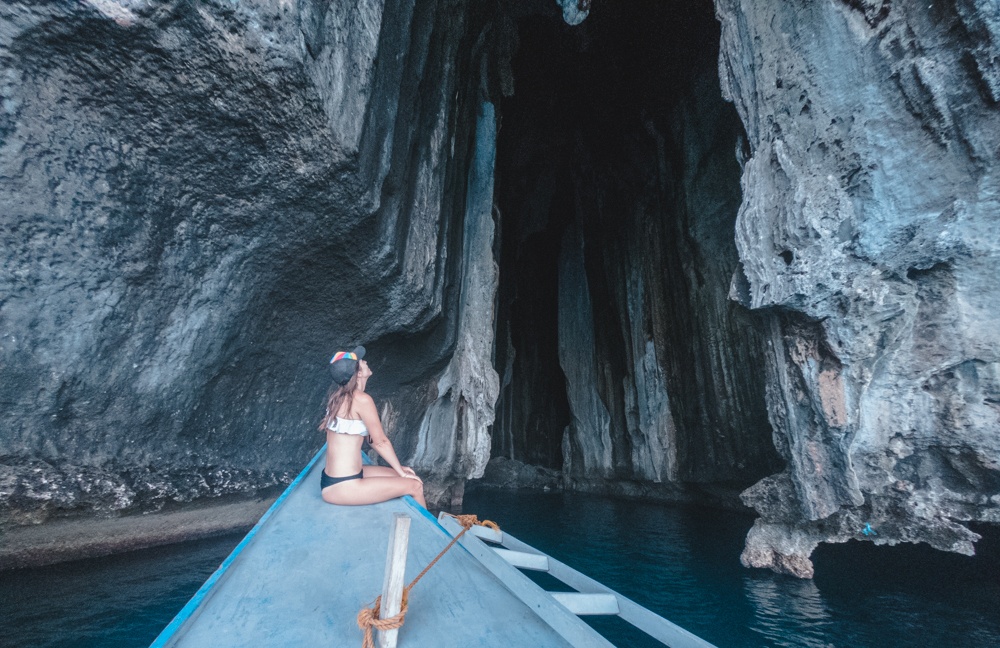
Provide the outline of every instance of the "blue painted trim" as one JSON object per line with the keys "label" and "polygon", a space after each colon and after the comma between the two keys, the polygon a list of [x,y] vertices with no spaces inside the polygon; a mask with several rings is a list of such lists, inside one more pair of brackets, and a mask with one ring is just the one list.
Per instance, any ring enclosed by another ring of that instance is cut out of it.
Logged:
{"label": "blue painted trim", "polygon": [[325,444],[303,470],[290,484],[231,553],[159,635],[150,646],[150,648],[162,648],[194,613],[212,589],[259,530],[290,494],[312,469],[317,462],[324,454],[326,448]]}
{"label": "blue painted trim", "polygon": [[[424,517],[431,521],[438,528],[448,534],[447,530],[443,527],[433,515],[425,508],[417,503],[415,499],[412,496],[406,495],[401,499],[413,508]],[[374,465],[366,453],[362,453],[362,460],[364,465]]]}
{"label": "blue painted trim", "polygon": [[[150,648],[163,648],[187,620],[191,618],[216,584],[263,525],[312,469],[325,452],[326,448],[325,444],[296,478],[289,485],[231,553],[159,635],[150,646]],[[403,496],[403,501],[432,523],[449,537],[449,533],[427,509],[417,503],[413,496]],[[366,454],[362,452],[362,461],[364,465],[374,465]]]}
{"label": "blue painted trim", "polygon": [[446,533],[448,533],[429,510],[420,505],[416,501],[412,496],[406,495],[401,499],[407,504],[413,508],[424,517],[431,521],[434,525]]}

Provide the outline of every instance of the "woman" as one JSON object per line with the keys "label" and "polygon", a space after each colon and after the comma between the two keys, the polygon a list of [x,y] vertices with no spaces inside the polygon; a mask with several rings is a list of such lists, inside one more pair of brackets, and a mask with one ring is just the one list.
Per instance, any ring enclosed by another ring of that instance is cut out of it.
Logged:
{"label": "woman", "polygon": [[[365,349],[359,346],[352,352],[337,352],[331,360],[331,372],[338,387],[329,396],[325,415],[319,429],[326,432],[327,444],[326,461],[321,480],[321,495],[326,502],[343,505],[360,505],[380,502],[405,495],[410,495],[426,508],[422,482],[412,469],[401,465],[383,429],[373,399],[365,391],[367,380],[373,374],[364,359]],[[390,467],[362,465],[361,446],[366,435],[373,447]]]}

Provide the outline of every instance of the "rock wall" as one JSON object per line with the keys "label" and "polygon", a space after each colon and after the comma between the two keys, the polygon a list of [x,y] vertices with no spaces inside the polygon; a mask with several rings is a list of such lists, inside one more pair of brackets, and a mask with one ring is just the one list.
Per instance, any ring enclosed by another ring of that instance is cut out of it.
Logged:
{"label": "rock wall", "polygon": [[514,95],[500,103],[502,119],[497,166],[497,190],[502,226],[497,365],[503,377],[494,436],[494,455],[561,469],[570,486],[580,489],[674,497],[693,484],[725,482],[748,485],[781,467],[772,445],[764,397],[765,321],[729,300],[730,279],[739,262],[733,234],[740,198],[736,157],[741,131],[737,115],[722,99],[716,80],[716,51],[704,45],[718,39],[718,26],[708,3],[685,9],[651,3],[597,3],[583,24],[569,28],[558,19],[534,15],[520,21]]}
{"label": "rock wall", "polygon": [[744,501],[762,514],[747,540],[744,562],[808,576],[810,550],[824,540],[926,541],[939,548],[970,554],[975,536],[963,521],[1000,521],[1000,329],[996,324],[1000,189],[1000,12],[990,3],[845,0],[752,2],[635,3],[256,0],[238,2],[88,0],[75,3],[5,2],[0,17],[0,528],[74,515],[119,515],[262,490],[287,481],[323,442],[317,431],[331,350],[364,341],[375,375],[370,385],[400,456],[427,476],[431,499],[458,501],[465,479],[481,475],[490,454],[561,470],[567,485],[582,489],[667,495],[720,483],[745,488]]}
{"label": "rock wall", "polygon": [[735,233],[742,267],[733,280],[733,296],[769,318],[767,402],[776,444],[788,467],[745,492],[744,500],[762,515],[748,537],[743,562],[805,576],[813,572],[808,556],[817,543],[864,539],[882,543],[925,541],[940,549],[972,554],[976,536],[963,521],[1000,521],[1000,335],[998,326],[1000,173],[1000,12],[994,3],[951,3],[840,1],[769,3],[717,0],[722,39],[719,66],[724,95],[734,102],[746,129],[751,154],[742,173],[743,200]]}
{"label": "rock wall", "polygon": [[[496,133],[495,109],[491,103],[483,102],[478,113],[475,134],[475,152],[469,173],[462,250],[462,271],[461,302],[458,306],[458,342],[451,361],[436,384],[437,399],[428,406],[420,425],[415,458],[432,490],[440,483],[447,489],[451,504],[460,504],[465,479],[481,477],[489,459],[491,440],[489,429],[494,420],[494,407],[499,389],[498,376],[492,365],[494,314],[493,304],[498,278],[498,270],[493,255],[494,228],[493,217],[493,193]],[[431,499],[443,499],[444,493]],[[431,490],[427,496],[437,495]]]}
{"label": "rock wall", "polygon": [[0,284],[0,516],[7,526],[75,513],[116,515],[230,493],[249,493],[289,479],[324,442],[315,428],[329,381],[326,364],[333,349],[365,341],[375,373],[371,386],[401,457],[432,473],[441,491],[484,468],[492,401],[487,390],[473,409],[457,393],[436,411],[451,407],[451,427],[433,433],[465,440],[442,470],[419,425],[450,363],[465,367],[455,385],[496,380],[491,367],[482,361],[483,332],[468,346],[468,295],[490,302],[492,262],[483,256],[491,233],[472,235],[489,223],[489,164],[475,153],[476,114],[494,86],[488,8],[471,9],[463,2],[352,1],[136,2],[94,0],[80,3],[5,3],[0,9],[0,240],[3,262]]}
{"label": "rock wall", "polygon": [[600,370],[595,352],[596,346],[594,307],[586,274],[584,242],[578,230],[571,226],[565,233],[560,250],[558,284],[559,288],[558,321],[559,361],[566,378],[566,392],[572,419],[562,436],[563,470],[566,474],[588,479],[615,478],[613,444],[611,436],[611,417],[599,390]]}
{"label": "rock wall", "polygon": [[[763,322],[728,299],[729,279],[738,262],[731,233],[740,199],[733,183],[740,169],[732,155],[738,143],[738,127],[711,82],[691,81],[666,120],[642,123],[641,139],[630,145],[624,159],[598,160],[596,155],[586,160],[585,168],[597,170],[594,176],[577,181],[579,213],[588,231],[589,268],[594,302],[603,304],[595,313],[599,388],[611,414],[616,463],[608,467],[620,479],[679,485],[716,482],[746,483],[780,466],[771,443],[763,396]],[[590,474],[573,474],[576,481],[591,480]],[[565,344],[583,345],[584,339],[570,339]]]}

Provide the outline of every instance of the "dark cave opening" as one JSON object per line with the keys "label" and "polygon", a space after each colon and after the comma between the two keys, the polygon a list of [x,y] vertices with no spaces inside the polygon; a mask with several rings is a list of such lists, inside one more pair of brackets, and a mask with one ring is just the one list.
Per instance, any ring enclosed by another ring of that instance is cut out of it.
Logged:
{"label": "dark cave opening", "polygon": [[[571,28],[554,15],[525,15],[517,21],[518,46],[512,61],[514,94],[500,101],[496,172],[500,277],[498,289],[496,363],[502,386],[493,429],[492,454],[569,472],[569,478],[678,482],[752,482],[781,468],[764,405],[763,321],[729,300],[731,278],[739,264],[732,233],[740,201],[738,151],[745,136],[735,109],[721,98],[717,68],[719,29],[711,2],[595,3],[586,22]],[[574,240],[580,242],[582,263],[575,262]]]}

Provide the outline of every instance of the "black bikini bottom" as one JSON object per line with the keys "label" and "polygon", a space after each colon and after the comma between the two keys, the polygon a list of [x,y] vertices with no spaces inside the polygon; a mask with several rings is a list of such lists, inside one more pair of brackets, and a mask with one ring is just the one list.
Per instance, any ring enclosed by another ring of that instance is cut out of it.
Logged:
{"label": "black bikini bottom", "polygon": [[331,477],[326,474],[324,469],[321,474],[321,490],[333,485],[343,482],[363,478],[363,470],[355,475],[340,477]]}

